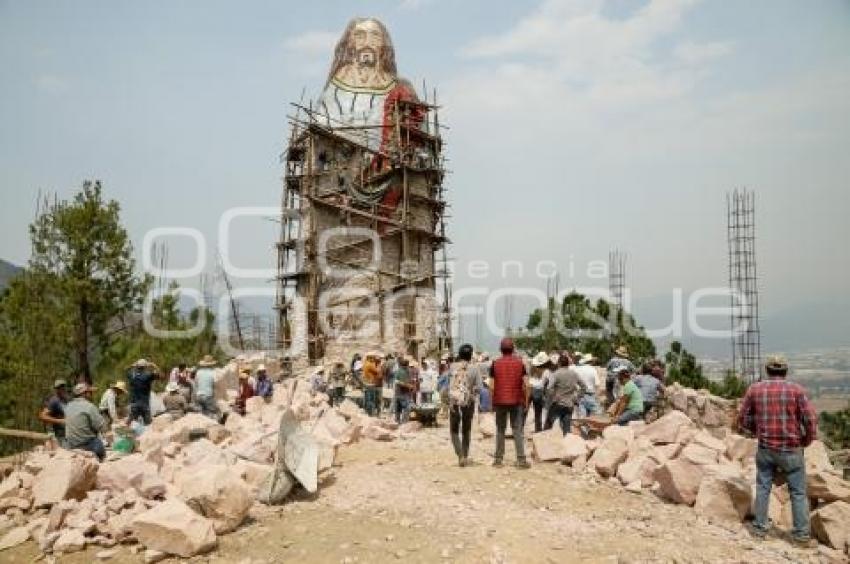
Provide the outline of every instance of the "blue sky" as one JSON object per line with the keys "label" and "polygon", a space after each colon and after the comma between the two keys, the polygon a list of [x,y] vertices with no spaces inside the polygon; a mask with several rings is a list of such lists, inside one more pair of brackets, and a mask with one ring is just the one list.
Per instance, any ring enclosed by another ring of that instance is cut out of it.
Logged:
{"label": "blue sky", "polygon": [[[579,275],[569,281],[565,265],[572,258],[578,271],[616,246],[629,252],[629,281],[636,298],[726,283],[725,191],[742,185],[757,191],[763,310],[768,313],[812,301],[847,301],[850,180],[850,2],[759,0],[745,2],[593,0],[522,2],[423,0],[368,2],[121,2],[0,2],[0,183],[2,191],[0,257],[22,264],[28,257],[27,230],[39,191],[69,195],[86,178],[102,178],[109,196],[118,200],[137,249],[149,228],[180,225],[199,229],[208,241],[210,269],[220,215],[235,206],[276,206],[280,199],[280,154],[286,145],[288,102],[318,96],[330,61],[332,45],[352,15],[375,15],[389,25],[400,72],[414,83],[439,87],[450,167],[451,233],[459,287],[481,284],[464,273],[469,260],[488,260],[494,273],[483,282],[489,289],[514,285],[545,288],[534,272],[537,261],[554,259],[562,268],[562,285],[582,286],[593,281]],[[243,267],[273,266],[274,223],[248,218],[237,222],[231,248]],[[184,240],[169,241],[172,267],[191,263],[191,246]],[[500,275],[499,263],[520,259],[526,266],[522,277]],[[267,281],[236,280],[243,286]]]}

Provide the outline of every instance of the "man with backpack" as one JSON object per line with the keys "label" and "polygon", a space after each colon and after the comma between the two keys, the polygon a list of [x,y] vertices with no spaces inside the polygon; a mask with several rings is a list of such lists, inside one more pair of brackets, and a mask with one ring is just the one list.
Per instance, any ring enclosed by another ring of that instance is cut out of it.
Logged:
{"label": "man with backpack", "polygon": [[517,459],[516,465],[519,469],[531,468],[525,456],[524,431],[524,412],[528,394],[528,379],[525,365],[521,359],[514,355],[514,344],[510,338],[503,338],[500,344],[502,356],[491,363],[490,368],[490,375],[493,380],[493,396],[492,401],[495,409],[496,427],[496,446],[493,465],[500,468],[503,464],[506,426],[509,417],[514,440]]}
{"label": "man with backpack", "polygon": [[472,421],[475,410],[475,400],[481,388],[481,377],[477,367],[471,363],[473,351],[471,344],[463,344],[459,350],[459,361],[451,369],[449,377],[449,421],[451,438],[455,453],[458,458],[459,466],[463,467],[471,464],[469,457]]}

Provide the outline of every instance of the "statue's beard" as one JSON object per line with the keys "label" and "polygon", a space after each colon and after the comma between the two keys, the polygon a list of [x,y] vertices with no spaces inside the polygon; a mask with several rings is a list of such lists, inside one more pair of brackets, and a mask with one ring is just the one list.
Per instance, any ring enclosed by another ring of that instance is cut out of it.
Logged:
{"label": "statue's beard", "polygon": [[377,53],[372,47],[365,47],[358,50],[355,54],[355,61],[358,66],[373,68],[377,65]]}

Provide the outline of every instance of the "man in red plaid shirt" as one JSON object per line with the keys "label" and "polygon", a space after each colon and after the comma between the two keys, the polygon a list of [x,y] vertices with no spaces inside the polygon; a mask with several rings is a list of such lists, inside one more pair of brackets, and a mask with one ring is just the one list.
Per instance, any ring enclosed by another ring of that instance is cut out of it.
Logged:
{"label": "man in red plaid shirt", "polygon": [[768,506],[774,475],[780,473],[786,477],[791,499],[793,523],[792,537],[795,543],[802,546],[811,546],[816,544],[810,537],[809,512],[803,449],[816,438],[816,416],[802,387],[785,379],[788,369],[787,362],[783,356],[775,355],[768,357],[765,367],[768,378],[749,387],[743,401],[738,420],[739,427],[754,434],[758,438],[755,515],[753,530],[755,537],[764,538],[768,530]]}

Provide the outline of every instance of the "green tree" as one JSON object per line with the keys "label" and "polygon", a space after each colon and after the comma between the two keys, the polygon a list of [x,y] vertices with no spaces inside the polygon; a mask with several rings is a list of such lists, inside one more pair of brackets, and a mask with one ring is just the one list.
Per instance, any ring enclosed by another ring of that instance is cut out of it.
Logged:
{"label": "green tree", "polygon": [[32,256],[29,262],[29,269],[36,277],[49,277],[56,282],[63,313],[70,315],[77,371],[89,382],[93,381],[90,354],[93,346],[107,345],[108,323],[138,308],[145,286],[144,281],[136,276],[131,244],[127,232],[120,224],[119,207],[117,201],[104,199],[99,181],[87,181],[71,201],[54,201],[39,215],[31,226]]}
{"label": "green tree", "polygon": [[721,382],[712,381],[703,375],[702,366],[697,362],[696,357],[684,348],[680,342],[674,340],[670,345],[670,349],[665,355],[667,366],[667,381],[672,382],[677,382],[684,386],[695,389],[705,389],[715,395],[730,399],[742,397],[746,391],[747,385],[731,371],[727,372],[724,378]]}
{"label": "green tree", "polygon": [[632,316],[601,299],[594,304],[585,296],[576,292],[570,292],[558,305],[552,299],[546,309],[537,308],[529,314],[525,332],[515,336],[518,347],[531,351],[546,350],[580,350],[604,360],[610,357],[617,346],[624,345],[628,347],[633,357],[639,360],[651,358],[656,354],[654,343],[646,336],[644,329],[638,326]]}

